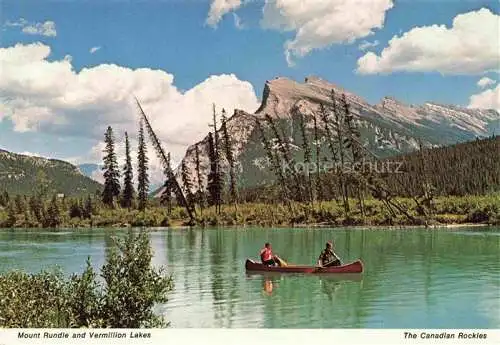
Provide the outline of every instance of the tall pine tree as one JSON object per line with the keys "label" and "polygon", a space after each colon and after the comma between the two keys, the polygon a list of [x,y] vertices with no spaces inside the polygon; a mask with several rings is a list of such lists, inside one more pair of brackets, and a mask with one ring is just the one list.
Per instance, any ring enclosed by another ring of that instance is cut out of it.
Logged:
{"label": "tall pine tree", "polygon": [[130,153],[130,148],[128,136],[128,132],[125,132],[125,149],[126,161],[124,167],[123,166],[124,181],[123,194],[122,192],[121,205],[122,207],[130,209],[132,205],[134,195],[133,176],[133,171]]}
{"label": "tall pine tree", "polygon": [[119,196],[120,192],[119,175],[119,170],[116,156],[114,148],[114,138],[112,129],[109,125],[105,134],[105,145],[106,145],[104,150],[105,156],[103,160],[104,165],[102,169],[104,170],[104,189],[102,193],[102,202],[106,205],[112,207],[113,205],[114,198]]}
{"label": "tall pine tree", "polygon": [[203,213],[203,209],[205,204],[205,194],[203,190],[203,185],[201,177],[200,156],[200,152],[198,144],[198,142],[195,146],[195,166],[197,178],[197,182],[198,188],[196,195],[196,197],[197,201],[200,206],[201,213]]}
{"label": "tall pine tree", "polygon": [[210,169],[208,177],[208,184],[207,186],[210,197],[210,204],[216,206],[216,212],[219,213],[220,212],[221,196],[221,187],[220,178],[218,170],[218,165],[217,152],[215,146],[214,137],[210,131],[208,138],[208,149],[210,165]]}
{"label": "tall pine tree", "polygon": [[143,122],[141,119],[139,128],[138,149],[138,208],[140,211],[144,211],[147,205],[149,185],[148,168],[148,164],[147,149],[145,141],[144,130],[143,126]]}
{"label": "tall pine tree", "polygon": [[47,209],[47,212],[44,226],[54,228],[61,224],[59,205],[58,204],[56,195],[54,195],[51,200]]}
{"label": "tall pine tree", "polygon": [[183,159],[181,163],[181,175],[183,186],[184,191],[189,204],[192,204],[194,201],[194,194],[192,193],[193,185],[189,171],[185,160]]}
{"label": "tall pine tree", "polygon": [[230,183],[229,185],[231,202],[235,204],[235,208],[237,208],[237,202],[238,198],[237,193],[236,179],[235,164],[233,152],[232,144],[227,127],[227,119],[225,110],[223,108],[222,113],[222,130],[224,146],[226,157],[229,167],[229,171]]}
{"label": "tall pine tree", "polygon": [[88,195],[83,208],[83,217],[86,219],[90,219],[93,213],[93,207],[92,200],[90,195]]}
{"label": "tall pine tree", "polygon": [[[167,177],[163,186],[165,188],[164,189],[160,197],[160,200],[161,204],[168,206],[167,207],[168,214],[170,215],[172,211],[172,181],[168,178],[168,174],[165,174]],[[167,159],[166,166],[167,164],[167,169],[171,169],[171,156],[169,152],[167,155]]]}

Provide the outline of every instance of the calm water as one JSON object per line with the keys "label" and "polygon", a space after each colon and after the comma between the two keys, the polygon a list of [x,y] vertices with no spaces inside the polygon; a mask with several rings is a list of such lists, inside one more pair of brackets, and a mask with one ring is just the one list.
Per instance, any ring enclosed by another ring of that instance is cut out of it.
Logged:
{"label": "calm water", "polygon": [[[154,263],[166,265],[175,280],[175,289],[166,305],[160,307],[174,327],[337,328],[500,328],[500,227],[451,230],[362,230],[252,229],[172,230],[152,231],[151,238],[155,253]],[[67,231],[13,230],[0,230],[0,271],[16,268],[36,272],[54,265],[60,265],[67,273],[82,272],[86,257],[90,255],[95,266],[100,267],[104,261],[105,249],[111,243],[110,236],[125,234],[120,230]],[[265,241],[271,241],[276,253],[293,263],[313,264],[327,240],[334,238],[336,243],[336,250],[345,262],[362,258],[365,264],[365,274],[351,277],[290,275],[247,275],[243,263],[247,257],[255,257]]]}

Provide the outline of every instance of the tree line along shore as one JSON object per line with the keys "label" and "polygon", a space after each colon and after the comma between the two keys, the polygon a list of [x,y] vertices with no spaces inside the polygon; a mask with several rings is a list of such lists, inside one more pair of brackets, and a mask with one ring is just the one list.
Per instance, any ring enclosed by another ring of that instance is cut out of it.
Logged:
{"label": "tree line along shore", "polygon": [[[147,208],[141,211],[133,207],[129,209],[118,206],[111,208],[104,207],[98,196],[83,198],[60,198],[54,197],[49,200],[37,200],[33,197],[15,196],[12,205],[0,211],[0,228],[77,228],[136,227],[171,227],[192,225],[200,227],[221,226],[300,226],[304,225],[341,226],[388,226],[397,225],[408,226],[425,225],[434,226],[456,224],[481,224],[500,225],[500,199],[498,195],[484,195],[486,196],[436,197],[433,202],[433,213],[423,221],[419,216],[419,210],[410,198],[397,198],[397,202],[408,210],[407,211],[417,221],[411,221],[408,217],[401,215],[393,217],[381,201],[374,199],[365,199],[365,213],[361,214],[355,210],[356,202],[351,200],[352,211],[345,217],[343,205],[335,201],[328,201],[310,205],[295,202],[291,208],[280,204],[271,205],[266,203],[241,203],[236,210],[233,205],[224,205],[218,210],[214,206],[202,209],[198,208],[198,214],[193,225],[183,207],[175,206],[170,211],[157,200],[150,201]],[[0,199],[0,205],[5,204],[3,195]]]}
{"label": "tree line along shore", "polygon": [[[104,184],[102,190],[94,194],[77,197],[61,196],[49,188],[46,180],[38,178],[31,195],[11,195],[0,191],[0,228],[20,227],[27,228],[138,226],[160,227],[184,225],[197,226],[287,226],[320,224],[334,226],[365,225],[369,226],[463,224],[469,223],[500,224],[500,161],[497,156],[500,151],[500,138],[496,136],[445,147],[423,147],[409,154],[383,158],[376,157],[362,145],[363,139],[345,96],[332,92],[329,103],[322,104],[311,118],[299,113],[289,114],[297,119],[302,139],[292,145],[279,120],[266,116],[255,118],[258,135],[271,172],[275,178],[272,182],[252,187],[239,185],[234,150],[235,142],[228,128],[228,119],[223,108],[219,115],[214,104],[212,124],[206,140],[195,144],[193,162],[181,161],[177,178],[171,165],[170,153],[164,149],[139,101],[136,100],[140,118],[137,139],[137,169],[133,169],[128,132],[124,134],[125,164],[119,167],[113,130],[109,125],[104,136],[105,145],[103,163]],[[160,196],[154,199],[149,195],[148,136],[152,147],[163,165],[166,178]],[[207,152],[209,163],[208,169],[201,169],[200,152]],[[329,165],[329,169],[297,170],[297,163],[303,167]],[[392,163],[398,171],[379,169],[386,163]],[[302,147],[299,155],[292,152],[293,145]],[[321,151],[320,146],[327,147],[327,152]],[[188,171],[187,165],[194,167],[194,171]]]}

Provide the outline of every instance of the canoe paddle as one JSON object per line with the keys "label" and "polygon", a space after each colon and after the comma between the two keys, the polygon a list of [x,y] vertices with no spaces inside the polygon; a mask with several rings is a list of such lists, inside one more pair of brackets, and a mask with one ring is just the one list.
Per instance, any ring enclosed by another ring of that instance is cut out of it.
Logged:
{"label": "canoe paddle", "polygon": [[276,256],[276,258],[279,262],[280,266],[288,266],[288,263],[282,259],[278,256]]}

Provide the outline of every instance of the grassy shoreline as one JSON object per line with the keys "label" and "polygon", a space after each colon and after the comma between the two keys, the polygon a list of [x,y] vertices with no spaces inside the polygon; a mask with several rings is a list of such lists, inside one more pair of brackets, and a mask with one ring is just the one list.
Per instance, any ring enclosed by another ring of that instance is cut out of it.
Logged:
{"label": "grassy shoreline", "polygon": [[[366,200],[365,206],[366,212],[365,216],[359,213],[354,200],[352,202],[351,212],[346,216],[340,203],[333,201],[328,201],[311,205],[297,203],[292,205],[292,209],[281,204],[265,204],[251,203],[236,205],[223,205],[220,214],[215,213],[215,208],[211,207],[203,210],[197,209],[197,215],[194,227],[230,226],[275,227],[380,227],[423,226],[432,227],[486,225],[500,225],[500,198],[497,194],[485,196],[439,197],[434,200],[432,214],[426,215],[419,214],[413,201],[408,198],[397,198],[398,202],[416,219],[411,220],[402,215],[391,216],[380,201],[373,199]],[[123,209],[118,207],[114,209],[100,208],[95,209],[90,219],[85,219],[78,217],[71,218],[68,213],[61,213],[59,228],[105,228],[128,227],[175,227],[188,226],[189,219],[185,211],[179,207],[175,207],[169,215],[166,208],[158,205],[152,205],[144,212],[133,210]],[[18,214],[13,225],[2,227],[25,228],[44,228],[41,224]],[[6,221],[8,216],[5,210],[0,210],[0,228]]]}

